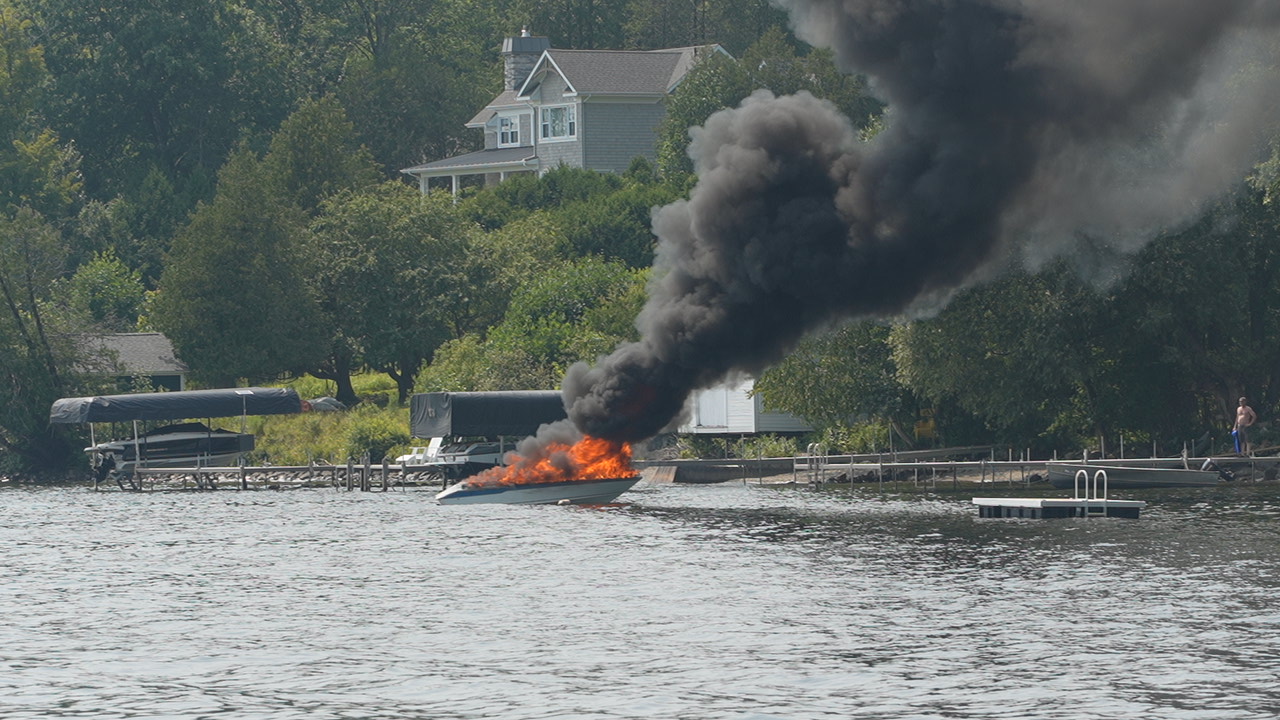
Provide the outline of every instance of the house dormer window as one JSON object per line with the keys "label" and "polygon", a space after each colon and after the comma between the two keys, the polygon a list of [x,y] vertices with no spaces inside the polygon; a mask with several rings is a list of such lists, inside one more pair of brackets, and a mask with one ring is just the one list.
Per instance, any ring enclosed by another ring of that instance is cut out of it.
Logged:
{"label": "house dormer window", "polygon": [[545,141],[568,140],[576,137],[576,119],[575,108],[572,104],[562,106],[547,106],[540,108],[540,138]]}
{"label": "house dormer window", "polygon": [[498,143],[499,147],[520,146],[520,125],[518,116],[498,117]]}

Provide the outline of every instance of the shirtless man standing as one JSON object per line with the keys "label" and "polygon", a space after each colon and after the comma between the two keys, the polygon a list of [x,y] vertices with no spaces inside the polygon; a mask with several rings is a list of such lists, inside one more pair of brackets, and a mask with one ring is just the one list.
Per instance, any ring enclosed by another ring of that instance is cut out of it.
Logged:
{"label": "shirtless man standing", "polygon": [[1248,428],[1256,422],[1257,418],[1256,414],[1252,408],[1247,405],[1247,401],[1245,397],[1240,397],[1239,402],[1234,430],[1238,434],[1239,444],[1244,455],[1251,455],[1251,446],[1248,436]]}

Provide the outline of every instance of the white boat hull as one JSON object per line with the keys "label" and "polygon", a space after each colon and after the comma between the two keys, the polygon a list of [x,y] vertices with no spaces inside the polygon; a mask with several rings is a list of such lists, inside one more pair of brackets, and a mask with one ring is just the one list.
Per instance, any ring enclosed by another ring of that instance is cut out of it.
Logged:
{"label": "white boat hull", "polygon": [[635,485],[641,478],[637,477],[564,482],[473,487],[466,481],[454,485],[438,494],[436,498],[440,504],[471,504],[490,503],[513,504],[554,504],[565,502],[576,504],[603,504],[611,502]]}
{"label": "white boat hull", "polygon": [[1048,468],[1048,481],[1057,489],[1073,489],[1077,472],[1084,471],[1090,483],[1099,471],[1105,471],[1108,489],[1135,489],[1173,487],[1200,487],[1215,486],[1222,481],[1218,472],[1212,471],[1176,468],[1121,466],[1096,464],[1062,463],[1049,463]]}

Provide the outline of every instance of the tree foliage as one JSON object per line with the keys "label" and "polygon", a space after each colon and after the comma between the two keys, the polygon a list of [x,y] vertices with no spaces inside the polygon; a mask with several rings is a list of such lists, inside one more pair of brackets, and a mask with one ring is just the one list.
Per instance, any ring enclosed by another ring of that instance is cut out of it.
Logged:
{"label": "tree foliage", "polygon": [[915,410],[910,395],[898,380],[888,341],[890,330],[888,326],[864,322],[848,325],[828,333],[808,338],[783,361],[756,379],[755,390],[762,395],[769,408],[794,413],[818,427],[833,426],[849,422],[861,416],[876,418],[901,418],[906,412]]}
{"label": "tree foliage", "polygon": [[386,373],[397,382],[401,403],[406,400],[419,369],[442,343],[452,337],[451,309],[465,304],[467,253],[471,230],[446,195],[425,196],[399,183],[386,183],[367,193],[347,193],[333,199],[313,226],[310,253],[316,272],[312,280],[327,324],[364,364]]}
{"label": "tree foliage", "polygon": [[739,59],[721,55],[713,55],[697,65],[682,81],[668,103],[668,111],[659,129],[658,162],[663,175],[675,178],[694,172],[687,152],[691,128],[701,126],[713,112],[736,106],[756,89],[766,88],[778,95],[795,93],[803,90],[833,103],[858,127],[866,127],[880,112],[881,104],[868,94],[863,79],[839,72],[829,51],[815,49],[802,54],[780,29],[772,27],[759,36]]}
{"label": "tree foliage", "polygon": [[74,461],[70,437],[61,429],[49,425],[48,412],[52,402],[77,386],[67,377],[79,354],[72,334],[67,331],[74,326],[73,319],[52,297],[51,291],[64,266],[67,249],[55,228],[33,211],[24,209],[11,218],[0,217],[0,360],[0,444],[7,469],[23,468],[62,469]]}
{"label": "tree foliage", "polygon": [[243,40],[249,34],[238,6],[206,0],[178,5],[162,3],[144,4],[112,0],[87,5],[73,0],[31,0],[31,5],[54,85],[48,111],[55,130],[73,141],[83,154],[90,192],[113,194],[134,188],[154,165],[180,182],[211,176],[223,162],[242,133],[276,126],[291,101],[278,79]]}
{"label": "tree foliage", "polygon": [[118,332],[130,332],[135,330],[146,292],[140,272],[130,269],[109,250],[98,255],[91,261],[80,266],[70,280],[59,287],[73,308],[103,330]]}
{"label": "tree foliage", "polygon": [[326,199],[343,191],[356,190],[373,186],[378,182],[379,176],[371,154],[358,140],[354,124],[350,121],[342,104],[333,95],[313,100],[307,100],[284,121],[272,137],[269,150],[262,163],[273,194],[282,201],[290,203],[309,217],[316,217]]}
{"label": "tree foliage", "polygon": [[548,271],[527,276],[514,295],[505,316],[483,340],[471,334],[444,344],[434,362],[418,377],[418,390],[516,390],[556,388],[569,364],[582,360],[591,361],[625,341],[637,339],[633,322],[644,300],[643,286],[648,272],[629,269],[620,264],[589,257],[553,266]]}
{"label": "tree foliage", "polygon": [[262,163],[247,149],[236,153],[220,173],[216,199],[196,210],[191,223],[174,240],[170,262],[165,267],[151,320],[173,343],[176,351],[196,375],[216,385],[233,385],[236,379],[267,380],[286,372],[303,372],[318,364],[324,337],[317,308],[302,272],[302,212],[290,204],[279,202],[271,192]]}

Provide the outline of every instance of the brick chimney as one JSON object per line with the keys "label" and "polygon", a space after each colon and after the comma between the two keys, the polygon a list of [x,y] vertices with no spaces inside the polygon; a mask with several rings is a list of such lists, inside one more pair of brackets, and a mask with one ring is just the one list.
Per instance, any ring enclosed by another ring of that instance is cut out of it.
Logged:
{"label": "brick chimney", "polygon": [[531,37],[527,28],[522,28],[520,36],[504,38],[501,54],[504,62],[504,87],[508,90],[515,90],[525,81],[543,52],[551,47],[547,37]]}

